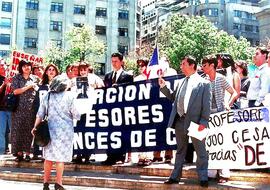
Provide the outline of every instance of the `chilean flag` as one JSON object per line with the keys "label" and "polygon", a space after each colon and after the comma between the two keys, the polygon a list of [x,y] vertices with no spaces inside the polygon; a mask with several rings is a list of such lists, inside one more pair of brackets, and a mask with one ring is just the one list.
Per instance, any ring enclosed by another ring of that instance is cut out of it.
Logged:
{"label": "chilean flag", "polygon": [[163,72],[161,68],[159,68],[159,60],[158,51],[158,47],[156,46],[152,55],[151,59],[148,64],[146,68],[146,69],[142,72],[146,75],[147,79],[152,78],[157,78],[161,75],[162,75]]}

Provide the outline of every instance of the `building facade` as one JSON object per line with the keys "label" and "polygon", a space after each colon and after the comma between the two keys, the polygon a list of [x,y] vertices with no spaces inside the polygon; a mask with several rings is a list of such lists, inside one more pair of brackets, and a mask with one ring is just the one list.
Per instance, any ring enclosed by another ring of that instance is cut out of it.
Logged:
{"label": "building facade", "polygon": [[17,5],[17,11],[13,13],[16,18],[16,30],[12,31],[16,46],[18,49],[22,49],[26,52],[35,54],[42,55],[46,46],[49,41],[55,41],[60,46],[64,48],[68,48],[68,45],[64,38],[65,33],[69,31],[73,26],[80,27],[86,24],[91,26],[95,30],[97,37],[106,43],[106,55],[96,60],[101,66],[100,74],[104,74],[106,72],[111,70],[110,55],[115,52],[120,52],[124,54],[136,48],[136,35],[138,35],[137,20],[137,1],[131,0],[17,0],[12,2]]}
{"label": "building facade", "polygon": [[1,5],[0,14],[0,58],[4,58],[9,56],[11,48],[16,44],[16,39],[14,35],[13,35],[16,30],[16,16],[13,15],[16,15],[17,5],[17,3],[12,0],[0,0],[0,7]]}
{"label": "building facade", "polygon": [[171,14],[175,13],[183,15],[197,15],[204,16],[216,26],[219,30],[223,30],[227,32],[231,35],[234,35],[237,39],[241,36],[245,37],[253,45],[259,44],[259,24],[257,20],[255,14],[260,10],[257,0],[200,0],[183,0],[179,1],[175,0],[169,0],[157,1],[153,0],[152,6],[149,5],[144,7],[145,8],[144,13],[146,14],[142,14],[142,28],[146,28],[146,30],[142,31],[142,42],[151,41],[156,38],[157,31],[156,25],[159,29],[163,25],[164,21],[168,19]]}
{"label": "building facade", "polygon": [[268,42],[270,39],[270,0],[261,0],[259,3],[259,5],[261,9],[256,15],[256,16],[259,21],[260,39],[261,42],[264,43],[268,43]]}

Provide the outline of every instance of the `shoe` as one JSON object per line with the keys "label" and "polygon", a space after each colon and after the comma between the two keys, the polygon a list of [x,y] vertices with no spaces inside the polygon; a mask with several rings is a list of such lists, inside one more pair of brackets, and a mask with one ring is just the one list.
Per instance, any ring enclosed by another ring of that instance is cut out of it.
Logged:
{"label": "shoe", "polygon": [[200,186],[203,187],[207,188],[208,186],[208,181],[204,180],[206,181],[200,181]]}
{"label": "shoe", "polygon": [[144,159],[139,159],[138,163],[136,164],[139,166],[144,166]]}
{"label": "shoe", "polygon": [[23,157],[23,155],[17,155],[16,160],[15,158],[15,162],[20,162],[24,160]]}
{"label": "shoe", "polygon": [[103,165],[110,166],[116,164],[116,162],[114,161],[106,160],[100,163]]}
{"label": "shoe", "polygon": [[25,157],[25,161],[28,162],[30,162],[31,159],[29,155],[26,155]]}
{"label": "shoe", "polygon": [[43,186],[43,190],[50,190],[49,185],[49,183],[44,183]]}
{"label": "shoe", "polygon": [[165,184],[179,184],[179,180],[174,179],[170,178],[163,183]]}
{"label": "shoe", "polygon": [[38,155],[33,155],[32,160],[39,160],[39,159]]}
{"label": "shoe", "polygon": [[75,159],[76,160],[74,160],[76,164],[82,164],[83,162],[82,163],[82,158],[79,154]]}
{"label": "shoe", "polygon": [[56,183],[54,187],[55,189],[56,190],[65,190],[65,188],[57,183]]}
{"label": "shoe", "polygon": [[221,177],[218,178],[218,183],[224,183],[228,182],[229,178]]}
{"label": "shoe", "polygon": [[173,159],[169,156],[165,156],[165,160],[164,163],[171,164],[171,159]]}
{"label": "shoe", "polygon": [[89,164],[90,162],[90,156],[85,156],[84,163],[85,164]]}
{"label": "shoe", "polygon": [[163,160],[163,158],[161,157],[157,158],[159,157],[154,157],[152,161],[153,162],[162,162]]}

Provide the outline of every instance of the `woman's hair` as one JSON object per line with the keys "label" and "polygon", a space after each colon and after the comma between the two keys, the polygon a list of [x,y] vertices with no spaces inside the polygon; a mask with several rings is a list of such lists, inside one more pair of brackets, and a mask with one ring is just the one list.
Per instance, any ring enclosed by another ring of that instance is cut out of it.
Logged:
{"label": "woman's hair", "polygon": [[247,76],[248,74],[247,62],[242,60],[239,60],[235,62],[235,66],[236,65],[242,69],[242,72],[243,76]]}
{"label": "woman's hair", "polygon": [[62,92],[69,88],[70,86],[70,80],[66,77],[59,75],[55,77],[54,77],[49,87],[50,92],[57,93]]}
{"label": "woman's hair", "polygon": [[234,61],[232,57],[229,53],[218,53],[217,55],[216,53],[217,59],[221,59],[222,61],[222,68],[226,68],[230,66],[232,66],[233,68],[234,62]]}
{"label": "woman's hair", "polygon": [[43,74],[41,83],[42,85],[49,84],[49,78],[46,72],[47,72],[50,67],[53,67],[54,68],[56,72],[56,76],[59,75],[59,70],[57,66],[51,63],[47,65],[45,69]]}
{"label": "woman's hair", "polygon": [[214,69],[216,69],[218,64],[218,63],[217,59],[215,55],[212,54],[210,55],[205,56],[202,60],[202,65],[206,63],[209,63],[209,65],[212,64],[214,64]]}
{"label": "woman's hair", "polygon": [[138,59],[136,62],[138,67],[142,67],[147,66],[149,62],[146,58],[141,58],[143,59]]}
{"label": "woman's hair", "polygon": [[26,61],[22,60],[19,62],[18,69],[19,73],[22,74],[23,74],[22,66],[23,67],[25,65],[30,65],[31,66],[31,70],[32,70],[32,66],[31,62]]}

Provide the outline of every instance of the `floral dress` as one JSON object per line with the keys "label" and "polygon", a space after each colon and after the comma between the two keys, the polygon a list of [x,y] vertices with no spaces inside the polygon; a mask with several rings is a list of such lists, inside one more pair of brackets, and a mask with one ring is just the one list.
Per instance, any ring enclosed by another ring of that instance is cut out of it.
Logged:
{"label": "floral dress", "polygon": [[[30,152],[31,147],[32,137],[31,131],[34,126],[35,119],[34,104],[34,100],[36,95],[36,91],[33,89],[29,89],[23,93],[19,95],[18,94],[19,99],[19,103],[17,108],[15,112],[12,112],[11,123],[11,150],[13,154],[17,154],[19,152]],[[24,87],[28,83],[37,82],[37,78],[33,75],[30,75],[28,79],[25,79],[21,74],[17,74],[19,75],[14,76],[12,80],[11,86],[12,90],[16,90],[16,89]]]}
{"label": "floral dress", "polygon": [[74,104],[75,95],[69,91],[63,91],[65,92],[56,93],[50,92],[49,103],[48,102],[48,93],[44,98],[41,104],[37,114],[38,117],[42,118],[45,116],[47,108],[49,107],[48,112],[48,123],[50,134],[51,140],[49,144],[43,149],[43,156],[46,160],[58,162],[69,162],[72,160],[74,131],[73,124],[73,119],[80,120],[80,115]]}

